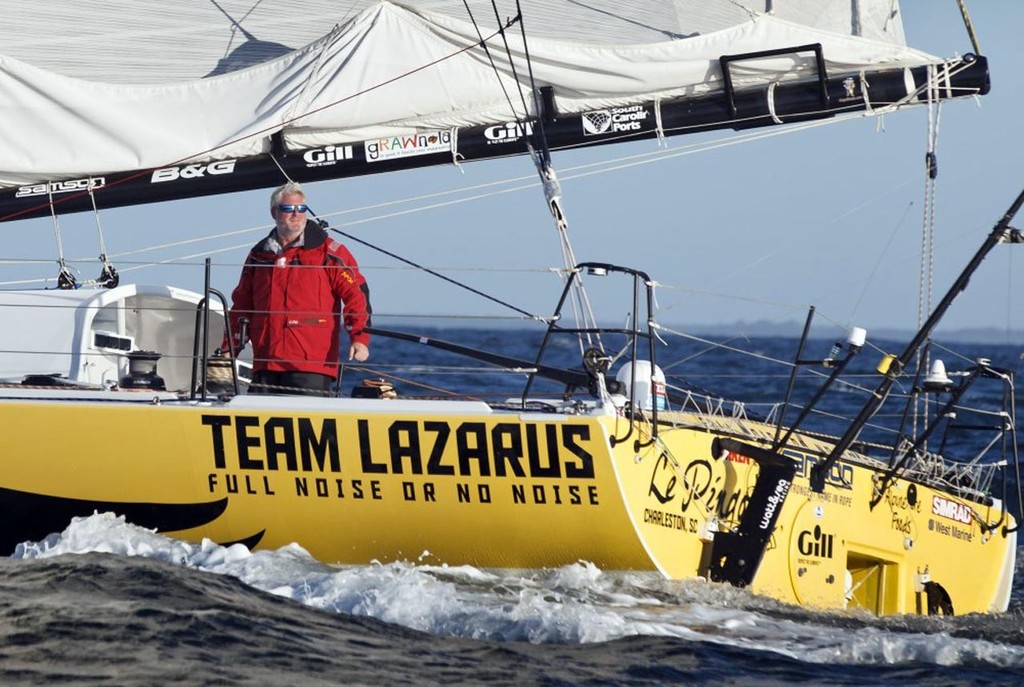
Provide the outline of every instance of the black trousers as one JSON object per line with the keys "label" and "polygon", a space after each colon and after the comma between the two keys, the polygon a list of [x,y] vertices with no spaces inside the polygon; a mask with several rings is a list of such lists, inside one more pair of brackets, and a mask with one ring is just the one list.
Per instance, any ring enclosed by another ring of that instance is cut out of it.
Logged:
{"label": "black trousers", "polygon": [[330,376],[316,373],[292,371],[255,371],[248,393],[253,394],[289,394],[327,397],[336,396],[335,379]]}

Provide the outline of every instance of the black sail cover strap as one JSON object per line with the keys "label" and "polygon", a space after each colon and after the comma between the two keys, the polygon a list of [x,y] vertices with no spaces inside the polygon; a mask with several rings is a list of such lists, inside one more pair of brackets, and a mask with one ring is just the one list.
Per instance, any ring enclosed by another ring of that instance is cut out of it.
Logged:
{"label": "black sail cover strap", "polygon": [[794,479],[798,465],[796,461],[771,451],[727,438],[717,438],[713,441],[712,452],[719,457],[725,451],[740,454],[753,460],[759,465],[759,475],[747,506],[735,531],[717,533],[712,546],[709,574],[712,581],[728,583],[738,587],[747,587],[753,582]]}

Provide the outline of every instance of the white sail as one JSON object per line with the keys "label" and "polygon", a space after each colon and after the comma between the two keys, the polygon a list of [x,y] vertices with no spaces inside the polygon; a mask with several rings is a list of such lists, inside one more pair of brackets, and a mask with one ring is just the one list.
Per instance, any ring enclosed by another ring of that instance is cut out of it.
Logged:
{"label": "white sail", "polygon": [[[0,186],[20,186],[41,181],[126,170],[154,168],[189,159],[225,159],[267,152],[271,133],[284,129],[287,148],[294,149],[513,120],[524,117],[520,89],[529,93],[528,66],[518,30],[508,32],[518,82],[504,55],[500,39],[489,41],[503,83],[499,84],[485,51],[475,47],[478,29],[464,19],[430,11],[425,7],[447,7],[453,3],[424,2],[412,7],[376,2],[348,22],[301,49],[262,64],[218,77],[179,81],[156,85],[127,85],[80,79],[7,57],[0,62],[0,97],[8,105],[0,135]],[[683,18],[699,27],[738,23],[711,32],[687,31],[688,39],[664,40],[669,30],[653,31],[599,12],[569,41],[543,37],[569,19],[564,9],[529,17],[529,29],[538,36],[528,43],[536,85],[553,87],[557,112],[572,113],[721,88],[719,56],[822,42],[829,74],[855,72],[869,66],[912,66],[937,62],[936,58],[893,42],[829,33],[770,15],[733,10],[715,12],[709,7],[682,17],[676,12],[671,30],[685,31]],[[805,77],[814,70],[813,54],[798,54],[736,66],[733,77],[735,87]],[[630,31],[608,36],[620,38],[657,37],[658,42],[624,45],[576,42],[608,28],[626,26]],[[123,77],[154,75],[129,59]],[[186,53],[180,61],[190,70],[204,63],[200,53]],[[666,4],[661,12],[651,12],[651,21],[674,19]],[[77,65],[93,66],[90,53],[76,54]],[[99,67],[89,77],[104,80],[115,75]],[[479,29],[493,35],[493,17]],[[819,10],[813,18],[822,24],[829,15]],[[179,64],[177,55],[166,54],[166,64]],[[775,3],[792,9],[809,3]],[[312,13],[322,27],[324,10]],[[179,33],[166,28],[165,39]],[[187,11],[178,20],[189,24]]]}
{"label": "white sail", "polygon": [[[26,11],[24,3],[3,0],[5,38],[0,54],[67,76],[109,83],[161,83],[190,80],[266,61],[309,44],[374,4],[377,0],[304,0],[300,2],[235,0],[168,2],[157,0],[82,0],[72,3],[37,3]],[[897,0],[655,0],[627,3],[616,0],[569,2],[565,0],[520,0],[530,36],[596,44],[643,44],[711,33],[743,23],[761,12],[815,29],[899,44],[904,44],[902,18]],[[397,4],[469,21],[463,0],[406,0]],[[468,3],[474,18],[484,27],[493,29],[495,22],[491,0],[472,0]],[[516,15],[515,0],[496,0],[501,19]]]}

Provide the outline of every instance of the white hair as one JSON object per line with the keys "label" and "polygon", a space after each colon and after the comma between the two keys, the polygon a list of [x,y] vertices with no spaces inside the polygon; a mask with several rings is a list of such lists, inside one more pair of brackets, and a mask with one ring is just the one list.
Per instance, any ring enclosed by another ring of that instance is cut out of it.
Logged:
{"label": "white hair", "polygon": [[282,197],[289,194],[298,194],[302,196],[305,201],[306,195],[303,189],[298,182],[290,181],[274,190],[271,197],[270,207],[273,211],[281,201]]}

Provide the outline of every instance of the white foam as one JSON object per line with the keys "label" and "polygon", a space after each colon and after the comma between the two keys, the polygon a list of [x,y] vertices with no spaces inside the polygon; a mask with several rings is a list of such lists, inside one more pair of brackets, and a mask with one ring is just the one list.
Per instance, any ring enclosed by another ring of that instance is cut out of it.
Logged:
{"label": "white foam", "polygon": [[18,545],[14,559],[39,559],[92,552],[143,557],[238,578],[253,587],[328,612],[364,616],[442,636],[538,642],[580,643],[601,642],[634,635],[667,636],[768,651],[806,662],[887,665],[920,662],[944,666],[988,664],[998,667],[1024,666],[1024,647],[953,636],[947,633],[928,634],[896,631],[868,624],[815,622],[814,616],[794,621],[780,616],[792,614],[792,609],[729,587],[696,582],[671,582],[649,574],[606,574],[586,561],[549,571],[497,571],[421,563],[434,557],[424,551],[419,561],[339,567],[321,564],[296,543],[273,551],[252,552],[242,545],[222,546],[208,540],[195,544],[172,539],[130,524],[110,513],[75,519],[62,533]]}

